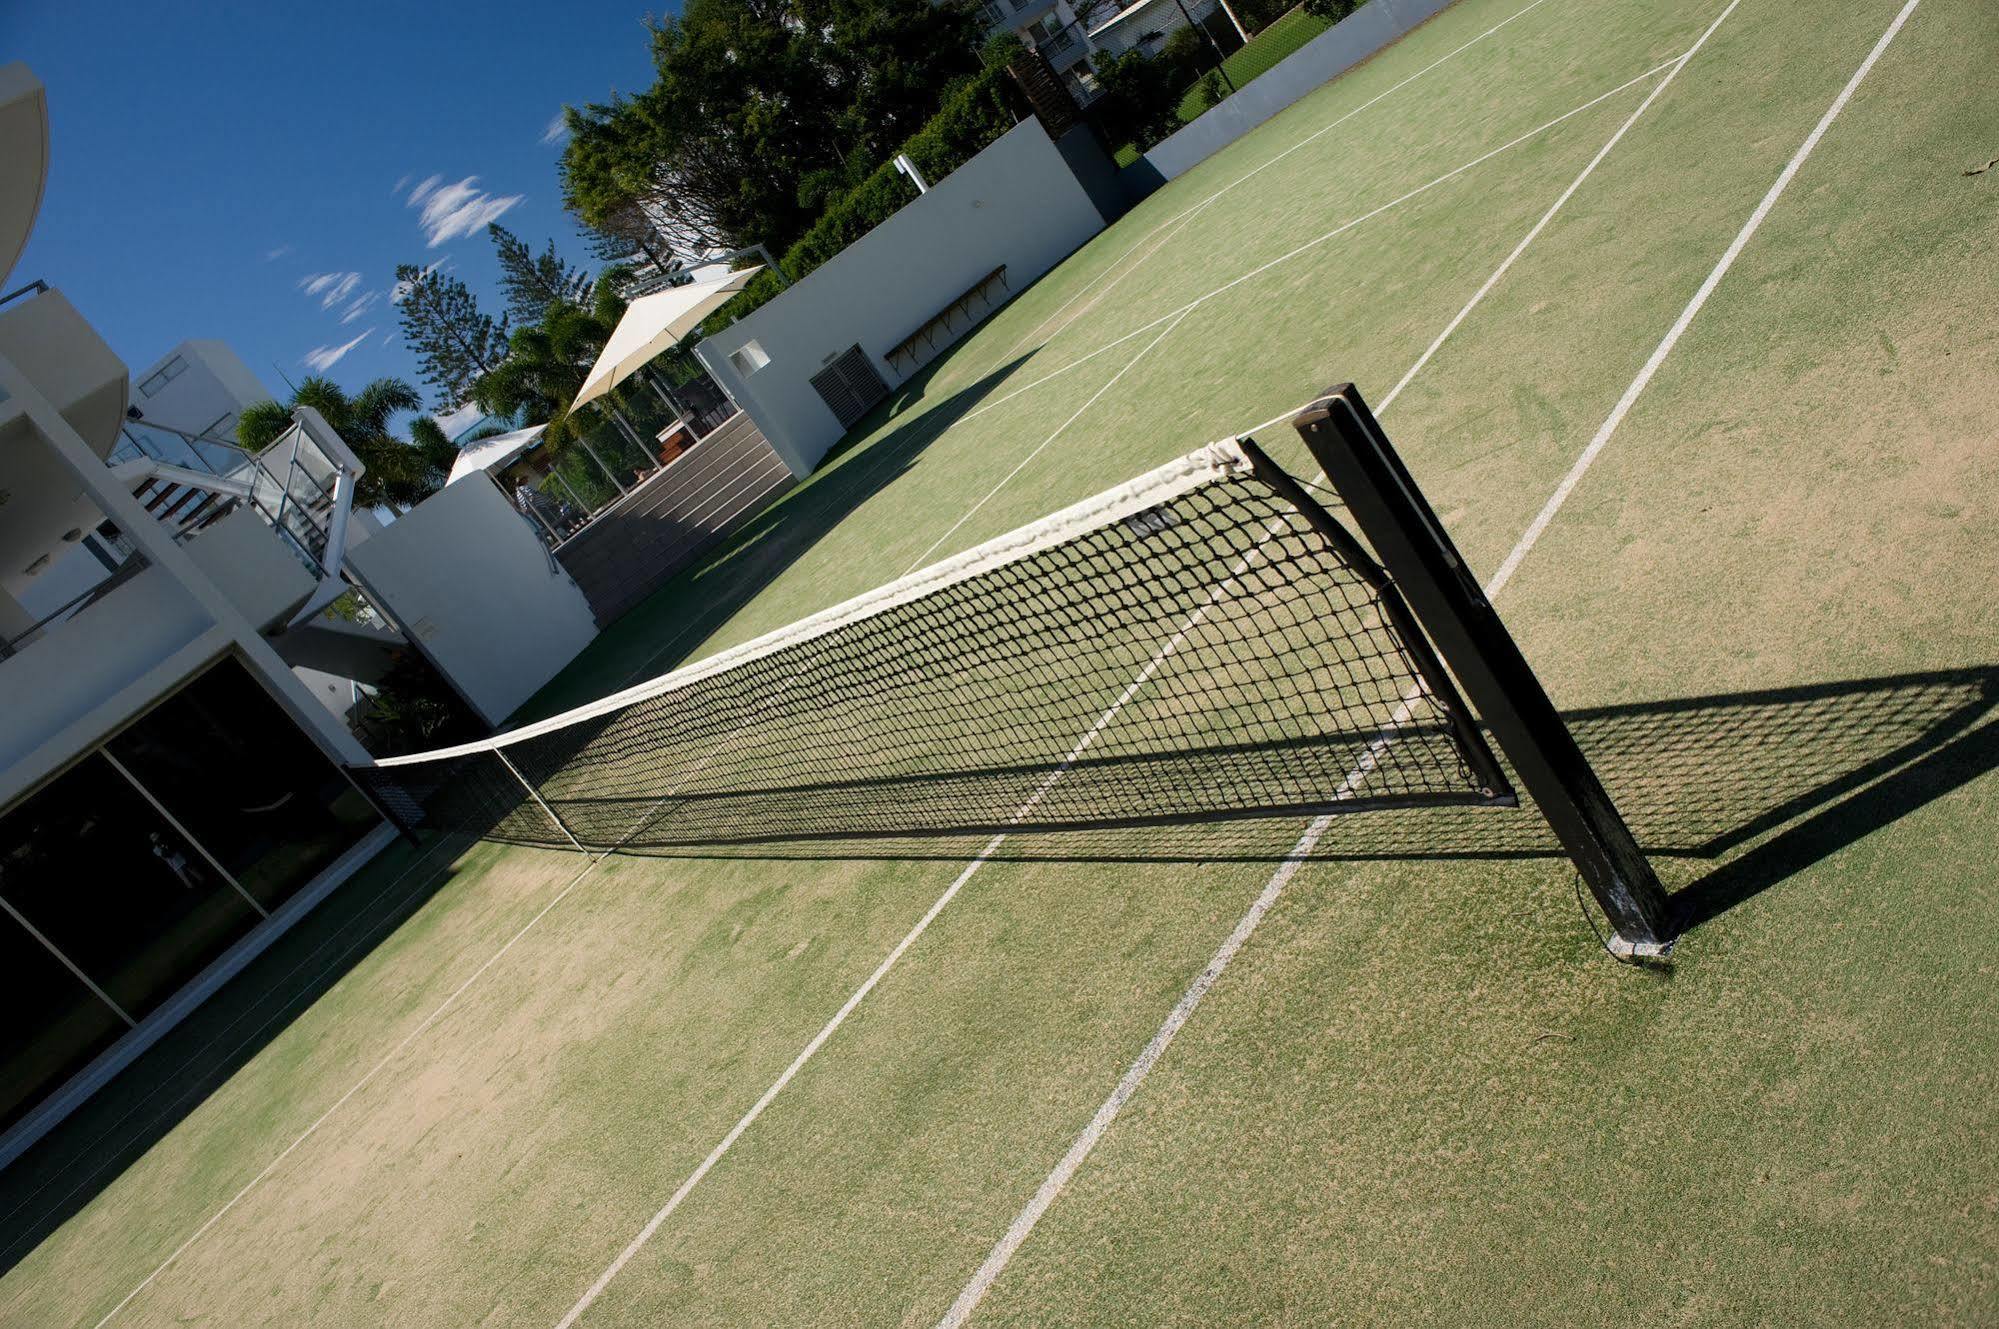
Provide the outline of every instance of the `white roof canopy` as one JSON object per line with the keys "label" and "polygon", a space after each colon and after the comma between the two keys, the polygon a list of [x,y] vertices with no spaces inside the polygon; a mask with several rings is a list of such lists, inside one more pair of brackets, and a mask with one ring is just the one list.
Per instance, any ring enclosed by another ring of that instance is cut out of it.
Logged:
{"label": "white roof canopy", "polygon": [[508,464],[539,442],[548,425],[540,424],[528,428],[475,441],[463,447],[453,465],[447,483],[454,482],[476,471],[491,471]]}
{"label": "white roof canopy", "polygon": [[651,294],[632,301],[572,403],[577,407],[593,400],[691,333],[704,318],[742,289],[763,267],[756,265]]}

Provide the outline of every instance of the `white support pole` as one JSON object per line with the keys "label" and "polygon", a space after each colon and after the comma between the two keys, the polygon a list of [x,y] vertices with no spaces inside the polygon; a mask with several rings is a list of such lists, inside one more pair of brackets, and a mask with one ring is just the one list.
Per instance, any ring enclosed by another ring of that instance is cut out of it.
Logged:
{"label": "white support pole", "polygon": [[245,890],[233,875],[165,806],[106,746],[98,750],[105,759],[168,824],[180,836],[263,918],[269,918],[269,912]]}
{"label": "white support pole", "polygon": [[500,748],[494,747],[492,751],[515,777],[533,800],[570,841],[578,852],[588,853],[562,820],[546,802],[539,793],[524,777]]}
{"label": "white support pole", "polygon": [[48,938],[30,922],[10,903],[0,897],[0,909],[10,916],[96,996],[108,1006],[129,1027],[136,1027],[137,1021]]}

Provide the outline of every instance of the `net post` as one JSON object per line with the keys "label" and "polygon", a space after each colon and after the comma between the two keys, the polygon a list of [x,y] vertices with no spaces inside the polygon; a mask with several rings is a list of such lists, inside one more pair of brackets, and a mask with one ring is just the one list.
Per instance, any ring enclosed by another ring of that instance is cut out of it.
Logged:
{"label": "net post", "polygon": [[1514,641],[1357,390],[1348,384],[1334,388],[1300,411],[1291,422],[1324,472],[1507,757],[1610,921],[1625,954],[1662,955],[1672,942],[1670,911],[1664,891],[1628,827]]}
{"label": "net post", "polygon": [[1366,582],[1396,635],[1407,660],[1450,725],[1462,760],[1480,782],[1482,796],[1495,805],[1517,805],[1517,797],[1459,692],[1414,618],[1396,584],[1350,532],[1250,439],[1244,438],[1237,443],[1256,477],[1303,514],[1308,524],[1332,545],[1344,563]]}
{"label": "net post", "polygon": [[578,852],[587,852],[567,825],[529,782],[524,777],[500,747],[496,746],[491,750],[514,776],[531,798],[561,831]]}

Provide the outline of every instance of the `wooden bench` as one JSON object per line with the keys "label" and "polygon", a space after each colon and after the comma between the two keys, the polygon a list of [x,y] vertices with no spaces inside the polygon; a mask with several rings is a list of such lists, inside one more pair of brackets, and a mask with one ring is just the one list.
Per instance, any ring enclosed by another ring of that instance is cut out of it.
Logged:
{"label": "wooden bench", "polygon": [[[935,350],[938,335],[953,331],[953,319],[966,318],[966,327],[970,326],[975,303],[987,301],[995,289],[1006,289],[1006,267],[1003,263],[981,278],[887,352],[884,358],[890,366],[910,374],[924,362],[919,358],[918,343],[926,350]],[[910,362],[906,369],[899,362],[906,357]]]}

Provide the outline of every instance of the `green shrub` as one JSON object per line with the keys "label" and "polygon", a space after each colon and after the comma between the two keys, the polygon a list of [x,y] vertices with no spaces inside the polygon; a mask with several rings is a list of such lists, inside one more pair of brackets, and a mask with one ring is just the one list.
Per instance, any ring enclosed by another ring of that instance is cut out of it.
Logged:
{"label": "green shrub", "polygon": [[1204,110],[1211,109],[1222,101],[1228,94],[1222,79],[1220,70],[1210,70],[1200,81],[1197,86],[1198,96]]}
{"label": "green shrub", "polygon": [[[940,180],[1017,124],[1011,77],[1003,66],[991,66],[961,81],[932,119],[901,148],[929,183]],[[834,197],[816,223],[781,257],[780,266],[791,281],[801,280],[917,197],[915,187],[890,161],[878,165],[849,190]],[[764,272],[702,324],[710,334],[761,306],[783,289],[775,276]],[[1018,50],[1020,43],[1008,34],[1000,34]]]}
{"label": "green shrub", "polygon": [[1316,17],[1336,22],[1352,14],[1366,0],[1304,0],[1303,9],[1308,13]]}

